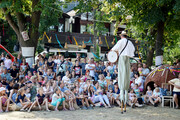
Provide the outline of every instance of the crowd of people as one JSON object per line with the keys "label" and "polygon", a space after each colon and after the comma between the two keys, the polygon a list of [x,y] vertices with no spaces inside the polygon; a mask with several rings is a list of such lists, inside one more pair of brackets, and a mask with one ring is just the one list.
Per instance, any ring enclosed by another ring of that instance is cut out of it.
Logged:
{"label": "crowd of people", "polygon": [[[47,111],[49,111],[49,104],[54,107],[54,111],[59,111],[59,106],[61,106],[64,111],[70,110],[73,111],[80,108],[85,110],[90,109],[97,106],[108,108],[115,106],[121,106],[120,94],[120,90],[118,87],[117,69],[117,65],[108,62],[104,63],[104,61],[95,61],[93,57],[88,60],[86,58],[81,58],[79,53],[74,63],[70,58],[66,58],[62,55],[47,56],[47,54],[39,55],[37,60],[35,65],[34,63],[30,68],[24,57],[23,59],[19,53],[12,63],[12,61],[9,55],[5,56],[3,52],[1,55],[0,78],[0,112],[5,112],[9,111],[9,104],[15,104],[19,107],[21,111],[26,111],[30,112],[35,105],[41,110],[43,105],[45,105]],[[144,83],[148,74],[150,70],[145,63],[138,63],[138,69],[135,69],[132,65],[131,70],[131,80],[129,94],[129,100],[127,104],[133,108],[137,106],[137,107],[141,107],[145,104],[153,104],[154,106],[158,106],[158,103],[161,102],[161,97],[162,95],[161,88],[154,84],[155,89],[152,91],[150,86],[147,86],[146,94],[143,94],[144,89]]]}

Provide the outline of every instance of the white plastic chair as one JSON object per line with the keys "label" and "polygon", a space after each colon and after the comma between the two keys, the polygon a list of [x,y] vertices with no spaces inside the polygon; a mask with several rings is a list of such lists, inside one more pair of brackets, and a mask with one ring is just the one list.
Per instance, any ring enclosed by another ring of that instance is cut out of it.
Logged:
{"label": "white plastic chair", "polygon": [[162,83],[162,87],[163,89],[165,85],[170,87],[170,91],[167,91],[167,96],[162,96],[162,107],[164,107],[164,102],[166,101],[170,101],[170,106],[171,108],[173,102],[173,109],[174,107],[174,97],[172,95],[172,85],[167,83]]}

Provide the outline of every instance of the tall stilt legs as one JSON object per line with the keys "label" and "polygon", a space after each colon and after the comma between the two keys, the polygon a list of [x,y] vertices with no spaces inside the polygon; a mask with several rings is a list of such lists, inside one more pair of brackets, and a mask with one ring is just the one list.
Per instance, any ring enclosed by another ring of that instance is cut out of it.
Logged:
{"label": "tall stilt legs", "polygon": [[123,100],[121,103],[121,112],[123,115],[123,108],[124,104],[123,106]]}
{"label": "tall stilt legs", "polygon": [[126,112],[126,102],[124,105],[124,112]]}

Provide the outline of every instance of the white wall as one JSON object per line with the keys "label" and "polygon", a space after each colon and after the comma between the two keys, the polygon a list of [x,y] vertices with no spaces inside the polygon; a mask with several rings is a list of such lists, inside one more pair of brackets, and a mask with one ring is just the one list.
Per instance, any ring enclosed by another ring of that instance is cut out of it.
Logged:
{"label": "white wall", "polygon": [[69,19],[67,18],[65,18],[65,32],[68,32],[69,30],[70,24],[69,23]]}

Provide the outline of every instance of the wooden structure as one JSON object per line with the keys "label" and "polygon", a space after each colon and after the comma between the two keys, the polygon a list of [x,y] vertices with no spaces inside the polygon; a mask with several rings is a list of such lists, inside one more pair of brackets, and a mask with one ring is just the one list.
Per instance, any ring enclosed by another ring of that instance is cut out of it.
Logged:
{"label": "wooden structure", "polygon": [[[176,73],[174,73],[168,68],[171,66],[167,65],[163,65],[161,66],[156,68],[150,72],[146,79],[146,80],[144,85],[145,91],[148,85],[152,88],[154,88],[153,84],[155,83],[159,86],[161,87],[162,85],[162,83],[169,83],[167,82],[177,77],[178,76],[174,74]],[[175,66],[171,68],[175,68],[178,66]]]}

